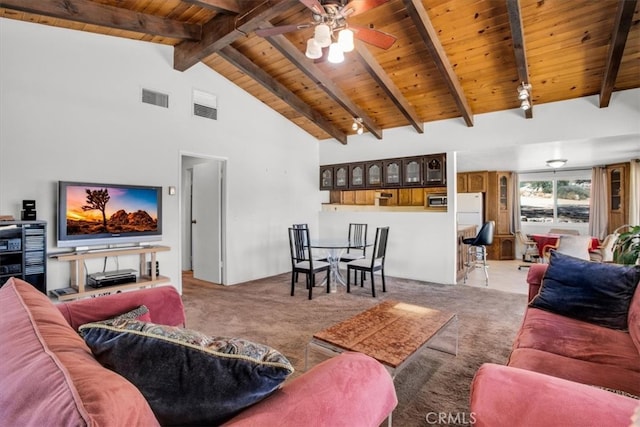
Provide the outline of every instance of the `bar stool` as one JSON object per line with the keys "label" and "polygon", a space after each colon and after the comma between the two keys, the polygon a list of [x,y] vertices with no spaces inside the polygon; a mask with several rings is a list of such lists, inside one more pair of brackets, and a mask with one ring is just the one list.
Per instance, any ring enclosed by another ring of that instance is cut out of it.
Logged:
{"label": "bar stool", "polygon": [[486,247],[493,243],[495,225],[495,221],[489,221],[484,223],[476,237],[463,239],[462,243],[469,245],[467,251],[467,260],[464,278],[464,284],[467,280],[469,271],[471,268],[480,267],[479,263],[483,267],[486,280],[486,284],[488,287],[488,266],[486,262]]}

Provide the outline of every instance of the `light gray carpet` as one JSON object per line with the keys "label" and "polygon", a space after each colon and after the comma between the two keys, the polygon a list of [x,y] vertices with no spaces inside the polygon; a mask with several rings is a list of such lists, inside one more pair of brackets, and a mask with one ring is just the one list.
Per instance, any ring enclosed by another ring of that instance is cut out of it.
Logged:
{"label": "light gray carpet", "polygon": [[[303,373],[305,348],[313,333],[356,314],[386,299],[391,299],[457,313],[459,320],[459,348],[457,357],[431,349],[422,350],[397,376],[395,382],[399,403],[393,415],[393,426],[403,427],[435,425],[426,421],[427,413],[452,413],[460,422],[437,425],[469,425],[468,404],[470,383],[478,367],[484,362],[505,363],[526,306],[526,296],[482,288],[460,285],[454,286],[440,285],[403,279],[387,278],[387,293],[377,292],[377,298],[372,298],[370,289],[357,287],[348,295],[344,287],[338,287],[338,293],[327,294],[323,288],[314,288],[314,298],[309,302],[302,275],[296,289],[296,296],[290,297],[290,273],[228,287],[194,285],[184,282],[183,297],[186,309],[188,327],[213,335],[236,336],[270,345],[283,353],[296,368],[295,376]],[[309,360],[315,364],[320,360],[315,356]]]}

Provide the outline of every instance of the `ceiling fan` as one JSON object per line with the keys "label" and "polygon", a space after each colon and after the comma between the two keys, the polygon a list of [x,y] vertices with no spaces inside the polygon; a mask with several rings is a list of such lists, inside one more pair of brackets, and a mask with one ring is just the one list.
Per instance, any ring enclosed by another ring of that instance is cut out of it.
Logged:
{"label": "ceiling fan", "polygon": [[347,19],[388,2],[390,0],[298,0],[312,11],[312,22],[308,23],[277,26],[256,30],[255,34],[261,37],[269,37],[308,28],[314,27],[314,36],[307,41],[307,48],[305,54],[309,59],[320,59],[323,55],[323,48],[329,48],[328,57],[329,62],[338,63],[344,61],[344,53],[354,49],[353,41],[354,37],[374,46],[384,49],[390,48],[397,39],[393,36],[375,29],[348,24]]}

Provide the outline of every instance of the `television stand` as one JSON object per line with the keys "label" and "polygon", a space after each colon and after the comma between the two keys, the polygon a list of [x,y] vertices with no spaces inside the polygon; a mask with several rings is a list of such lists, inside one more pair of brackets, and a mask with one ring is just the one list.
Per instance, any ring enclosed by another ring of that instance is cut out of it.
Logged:
{"label": "television stand", "polygon": [[[98,251],[87,251],[55,254],[50,257],[60,260],[70,262],[71,274],[71,281],[70,288],[77,292],[66,292],[61,295],[55,293],[59,301],[71,300],[84,297],[100,295],[108,292],[131,289],[141,288],[169,282],[170,278],[163,276],[157,275],[155,269],[157,252],[169,251],[171,247],[165,246],[133,246],[129,247],[111,248]],[[138,254],[140,258],[139,267],[140,276],[134,282],[99,288],[95,288],[87,286],[86,281],[87,274],[84,261],[87,259],[105,257],[103,256],[136,255]],[[147,258],[150,257],[151,267],[150,275],[144,275],[143,272],[147,271]]]}

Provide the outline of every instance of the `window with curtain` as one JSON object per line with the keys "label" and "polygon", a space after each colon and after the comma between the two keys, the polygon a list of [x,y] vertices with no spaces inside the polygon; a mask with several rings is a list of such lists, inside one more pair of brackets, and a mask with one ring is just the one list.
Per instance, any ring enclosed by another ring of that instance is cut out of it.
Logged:
{"label": "window with curtain", "polygon": [[519,175],[519,186],[521,221],[526,222],[567,223],[588,223],[591,194],[591,170],[578,170],[574,171],[527,173]]}

